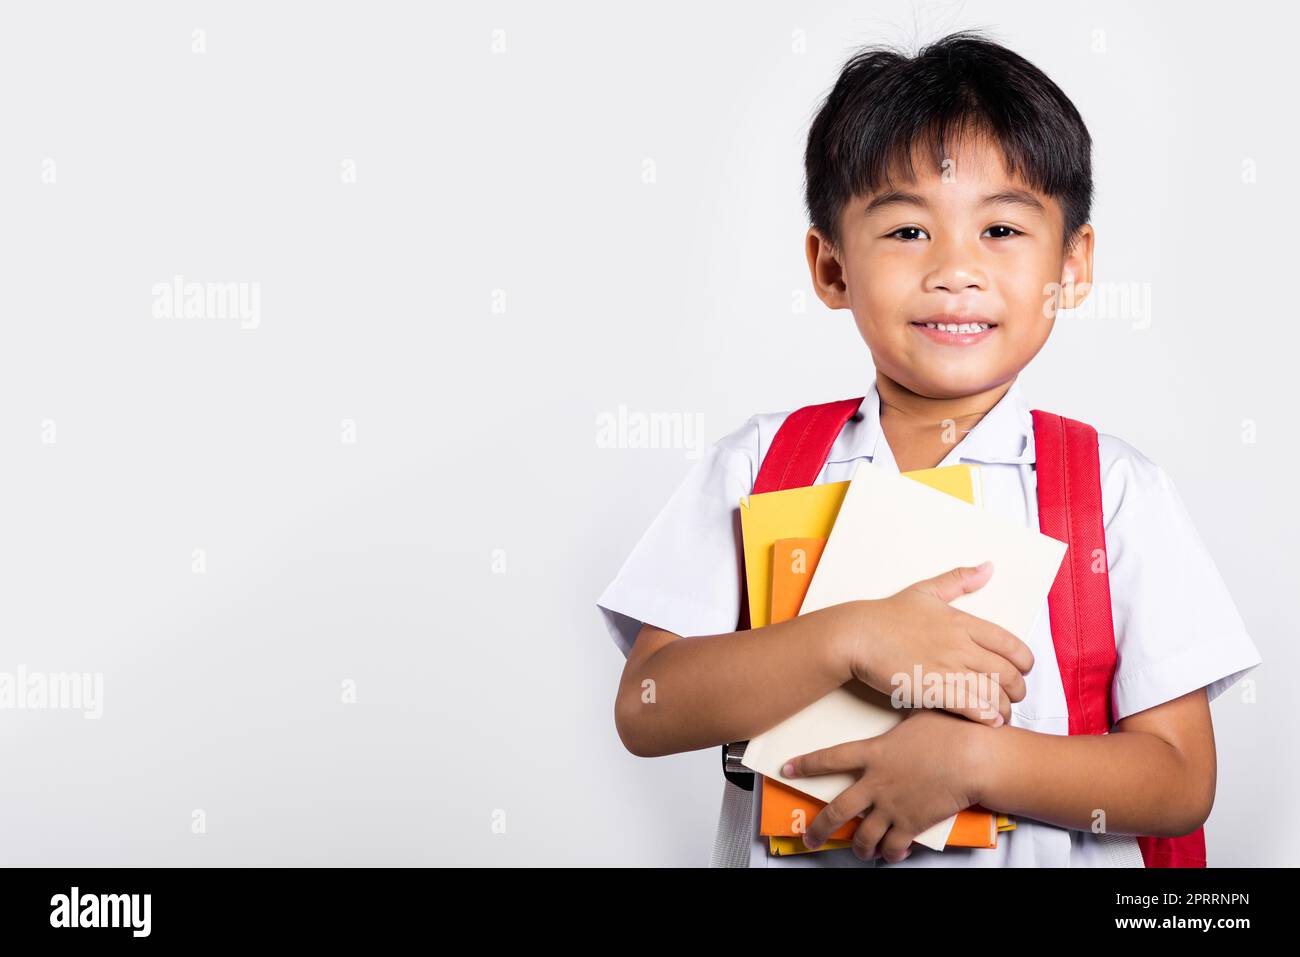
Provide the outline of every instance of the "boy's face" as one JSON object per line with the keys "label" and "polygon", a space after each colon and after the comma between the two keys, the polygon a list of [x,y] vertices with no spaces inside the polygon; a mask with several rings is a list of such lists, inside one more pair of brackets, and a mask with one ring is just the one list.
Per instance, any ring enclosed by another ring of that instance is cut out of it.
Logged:
{"label": "boy's face", "polygon": [[[956,398],[991,390],[1015,377],[1046,343],[1058,308],[1073,308],[1081,302],[1091,278],[1093,232],[1087,225],[1068,255],[1062,248],[1064,217],[1059,203],[1007,174],[999,148],[981,139],[966,139],[955,148],[946,170],[934,170],[933,160],[919,150],[915,157],[916,181],[894,176],[895,188],[852,200],[841,213],[842,249],[835,251],[815,228],[808,231],[807,254],[818,294],[830,308],[850,308],[879,371],[914,393],[934,398]],[[925,327],[927,320],[936,324],[991,323],[986,331],[954,333]]]}

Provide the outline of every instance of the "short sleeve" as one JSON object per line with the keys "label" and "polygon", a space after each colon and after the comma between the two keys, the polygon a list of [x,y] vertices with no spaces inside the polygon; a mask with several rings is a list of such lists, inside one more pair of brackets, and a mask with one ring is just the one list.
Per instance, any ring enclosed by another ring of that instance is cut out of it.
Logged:
{"label": "short sleeve", "polygon": [[1103,500],[1115,508],[1106,526],[1109,578],[1118,659],[1112,687],[1113,714],[1115,722],[1204,687],[1211,702],[1262,662],[1260,656],[1233,601],[1170,476],[1135,449],[1112,436],[1102,436]]}
{"label": "short sleeve", "polygon": [[753,461],[738,443],[743,427],[704,451],[596,601],[605,624],[620,651],[628,655],[642,624],[647,623],[685,637],[716,634],[737,630],[744,586],[739,511],[739,500],[753,490]]}

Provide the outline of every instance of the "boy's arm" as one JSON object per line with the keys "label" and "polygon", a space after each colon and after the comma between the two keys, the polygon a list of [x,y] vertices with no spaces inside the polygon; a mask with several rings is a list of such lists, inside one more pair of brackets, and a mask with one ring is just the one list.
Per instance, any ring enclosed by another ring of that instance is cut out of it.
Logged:
{"label": "boy's arm", "polygon": [[983,587],[992,571],[990,562],[977,567],[958,567],[905,588],[888,598],[846,602],[758,629],[687,638],[645,623],[628,654],[616,702],[615,721],[621,739],[629,751],[640,756],[659,756],[753,738],[852,679],[890,695],[896,678],[920,667],[924,673],[982,675],[989,678],[983,698],[951,702],[951,711],[973,721],[1000,724],[1009,720],[1011,702],[1022,700],[1027,690],[1023,675],[1033,667],[1033,656],[1028,646],[1005,629],[951,607],[950,601]]}
{"label": "boy's arm", "polygon": [[1204,823],[1213,805],[1216,783],[1216,758],[1212,722],[1204,688],[1122,719],[1110,734],[1061,736],[1008,727],[993,729],[970,723],[968,730],[976,749],[978,803],[988,808],[1075,829],[1092,829],[1100,811],[1105,832],[1163,837],[1188,834]]}
{"label": "boy's arm", "polygon": [[862,603],[848,602],[758,629],[688,639],[644,623],[625,663],[615,706],[615,722],[621,740],[632,754],[649,757],[700,749],[732,741],[745,740],[773,726],[853,678],[852,663],[853,644],[861,628]]}

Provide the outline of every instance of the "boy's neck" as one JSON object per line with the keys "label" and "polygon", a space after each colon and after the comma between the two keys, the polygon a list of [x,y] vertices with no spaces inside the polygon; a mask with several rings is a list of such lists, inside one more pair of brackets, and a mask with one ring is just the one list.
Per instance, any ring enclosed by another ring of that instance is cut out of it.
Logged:
{"label": "boy's neck", "polygon": [[877,371],[877,388],[880,398],[880,424],[899,470],[906,471],[936,467],[948,453],[1002,398],[1014,383],[1015,378],[986,391],[966,396],[950,398],[931,398],[911,391],[882,373]]}

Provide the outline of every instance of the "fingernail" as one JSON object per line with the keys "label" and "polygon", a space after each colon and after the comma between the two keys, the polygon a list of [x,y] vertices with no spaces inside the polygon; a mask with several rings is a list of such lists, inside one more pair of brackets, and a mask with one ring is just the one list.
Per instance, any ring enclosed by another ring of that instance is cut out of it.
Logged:
{"label": "fingernail", "polygon": [[995,717],[993,723],[993,727],[1001,727],[1004,723],[1004,718],[999,712]]}
{"label": "fingernail", "polygon": [[980,564],[975,567],[975,571],[978,572],[984,571],[987,568],[991,567],[991,560],[986,560]]}
{"label": "fingernail", "polygon": [[795,768],[793,762],[787,762],[782,769],[782,775],[786,777],[791,777],[795,776]]}

